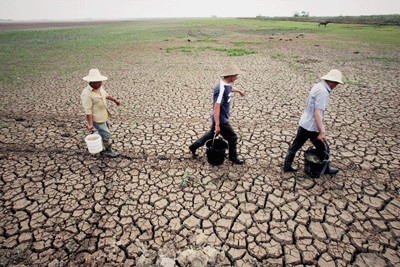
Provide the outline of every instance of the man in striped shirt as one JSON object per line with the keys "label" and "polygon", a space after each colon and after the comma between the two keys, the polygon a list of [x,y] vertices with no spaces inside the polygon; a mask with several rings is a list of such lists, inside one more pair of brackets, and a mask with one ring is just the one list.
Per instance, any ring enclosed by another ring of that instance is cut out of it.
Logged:
{"label": "man in striped shirt", "polygon": [[[300,119],[298,132],[286,156],[283,169],[284,172],[292,172],[297,171],[297,168],[291,166],[296,153],[304,144],[309,138],[317,149],[329,154],[330,150],[325,137],[325,129],[323,123],[324,114],[329,100],[330,93],[339,83],[343,85],[342,74],[339,70],[333,69],[326,75],[321,78],[323,81],[313,86],[309,94],[306,107]],[[340,170],[332,168],[328,165],[325,170],[325,174],[335,174]]]}
{"label": "man in striped shirt", "polygon": [[233,83],[241,72],[237,66],[233,62],[229,62],[222,76],[222,80],[218,83],[214,89],[213,98],[213,108],[211,115],[212,125],[210,131],[189,146],[189,150],[195,158],[199,155],[196,152],[197,149],[205,144],[209,140],[213,138],[214,134],[218,134],[221,133],[222,137],[228,141],[229,149],[229,161],[233,164],[243,164],[245,160],[237,159],[237,136],[229,123],[231,96],[232,92],[237,92],[242,96],[246,95],[244,92],[232,87],[229,83]]}

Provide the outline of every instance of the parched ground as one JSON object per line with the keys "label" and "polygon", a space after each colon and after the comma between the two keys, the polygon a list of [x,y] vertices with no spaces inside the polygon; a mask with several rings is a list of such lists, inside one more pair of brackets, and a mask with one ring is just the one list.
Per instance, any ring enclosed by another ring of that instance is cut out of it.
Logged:
{"label": "parched ground", "polygon": [[[144,255],[155,265],[162,252],[175,260],[181,251],[210,246],[221,252],[221,257],[215,264],[224,266],[400,266],[400,161],[400,109],[399,48],[380,49],[368,44],[321,39],[316,35],[252,35],[244,33],[238,36],[221,38],[221,42],[244,40],[265,41],[262,45],[244,45],[255,48],[259,53],[237,57],[228,57],[225,53],[210,50],[187,53],[176,50],[167,52],[166,47],[190,45],[185,38],[167,42],[151,43],[124,51],[105,51],[105,60],[93,65],[110,78],[103,86],[113,96],[122,102],[121,108],[111,104],[113,147],[122,155],[115,159],[89,154],[84,139],[87,127],[79,95],[86,84],[81,78],[87,75],[87,69],[61,76],[50,71],[35,81],[22,84],[18,91],[1,84],[2,100],[0,115],[0,266],[140,266]],[[325,120],[328,141],[332,152],[332,166],[342,170],[335,176],[325,175],[318,179],[309,178],[304,173],[303,150],[297,154],[295,162],[301,169],[296,173],[285,174],[281,170],[285,154],[297,131],[297,125],[311,87],[332,68],[340,69],[344,75],[346,84],[333,89]],[[238,153],[247,163],[242,166],[230,166],[227,161],[219,167],[208,165],[204,148],[199,149],[200,157],[192,160],[186,148],[209,129],[213,89],[228,60],[233,60],[244,72],[234,85],[247,93],[245,99],[234,94],[231,112],[231,124],[239,136]],[[201,247],[195,241],[198,236],[205,236]],[[192,32],[190,38],[202,37],[200,32]]]}

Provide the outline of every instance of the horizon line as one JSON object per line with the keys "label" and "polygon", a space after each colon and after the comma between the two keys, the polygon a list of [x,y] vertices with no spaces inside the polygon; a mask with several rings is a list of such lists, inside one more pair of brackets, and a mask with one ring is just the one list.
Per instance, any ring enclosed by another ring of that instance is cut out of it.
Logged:
{"label": "horizon line", "polygon": [[0,22],[71,22],[94,21],[119,21],[142,20],[146,20],[169,19],[205,19],[210,18],[214,19],[223,18],[229,19],[230,18],[271,18],[317,18],[340,17],[362,17],[381,16],[400,15],[400,14],[380,14],[378,15],[349,15],[327,16],[310,16],[306,17],[298,16],[300,17],[286,16],[264,16],[260,15],[252,17],[245,16],[243,17],[233,16],[235,17],[219,17],[214,15],[205,17],[201,16],[202,17],[154,17],[132,18],[88,18],[66,19],[29,19],[25,20],[17,19],[19,20],[11,19],[1,19],[0,17]]}

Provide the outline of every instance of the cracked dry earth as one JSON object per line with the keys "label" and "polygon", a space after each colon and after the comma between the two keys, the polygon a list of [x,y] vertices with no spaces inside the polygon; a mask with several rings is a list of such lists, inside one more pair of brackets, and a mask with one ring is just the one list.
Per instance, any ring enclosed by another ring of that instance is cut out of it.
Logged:
{"label": "cracked dry earth", "polygon": [[[89,154],[85,143],[86,123],[79,96],[86,83],[80,78],[87,75],[88,70],[77,71],[64,78],[56,78],[58,73],[50,73],[15,91],[1,84],[2,95],[10,103],[2,104],[0,138],[0,266],[138,266],[145,250],[151,259],[147,266],[154,265],[167,244],[177,267],[179,253],[190,248],[201,249],[194,242],[199,235],[206,236],[202,246],[210,246],[221,252],[222,257],[212,265],[219,266],[400,266],[400,203],[399,72],[397,62],[367,59],[371,57],[400,58],[398,48],[383,50],[363,45],[337,49],[311,39],[304,38],[286,42],[264,36],[251,37],[268,42],[268,46],[257,46],[258,54],[230,58],[219,52],[204,51],[193,54],[176,51],[165,53],[166,43],[148,45],[144,49],[122,52],[122,59],[110,58],[96,66],[109,80],[103,84],[107,91],[123,103],[119,108],[111,103],[114,148],[122,155],[114,159]],[[297,131],[297,124],[312,86],[333,67],[343,71],[346,84],[333,89],[325,121],[328,141],[332,152],[332,166],[341,169],[340,174],[313,179],[304,175],[303,150],[297,154],[294,164],[301,167],[297,173],[285,174],[281,170],[285,154]],[[217,168],[208,164],[204,147],[199,150],[200,158],[192,159],[186,147],[209,129],[213,89],[227,61],[232,59],[244,71],[235,84],[246,92],[246,98],[234,95],[230,123],[239,136],[238,153],[247,163],[242,166],[231,166],[226,162]],[[284,53],[287,57],[270,57],[277,53]],[[131,67],[121,68],[122,62]],[[188,184],[182,184],[186,176]]]}

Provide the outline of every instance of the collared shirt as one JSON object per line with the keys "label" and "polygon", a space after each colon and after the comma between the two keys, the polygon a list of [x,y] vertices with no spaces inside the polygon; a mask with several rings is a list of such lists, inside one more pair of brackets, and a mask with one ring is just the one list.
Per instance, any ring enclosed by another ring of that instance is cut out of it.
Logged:
{"label": "collared shirt", "polygon": [[[309,94],[306,107],[301,117],[299,122],[299,126],[309,131],[318,132],[317,124],[316,124],[314,112],[315,114],[315,109],[321,109],[322,123],[323,121],[324,115],[327,105],[329,101],[329,97],[331,90],[327,83],[323,81],[315,85],[314,85]],[[323,133],[325,131],[324,124],[322,126]]]}
{"label": "collared shirt", "polygon": [[219,119],[221,124],[224,123],[228,123],[229,118],[230,114],[230,104],[231,100],[232,86],[229,84],[227,84],[221,80],[214,89],[213,96],[213,109],[211,113],[211,118],[213,123],[214,122],[215,124],[214,117],[214,107],[215,103],[221,104],[220,112],[220,116]]}
{"label": "collared shirt", "polygon": [[101,87],[100,86],[100,91],[101,95],[98,93],[94,92],[92,87],[89,84],[89,86],[85,88],[82,92],[81,97],[82,103],[85,110],[85,114],[88,115],[92,115],[93,117],[93,121],[98,123],[102,123],[108,120],[109,116],[107,110],[107,102],[106,98],[110,95]]}

